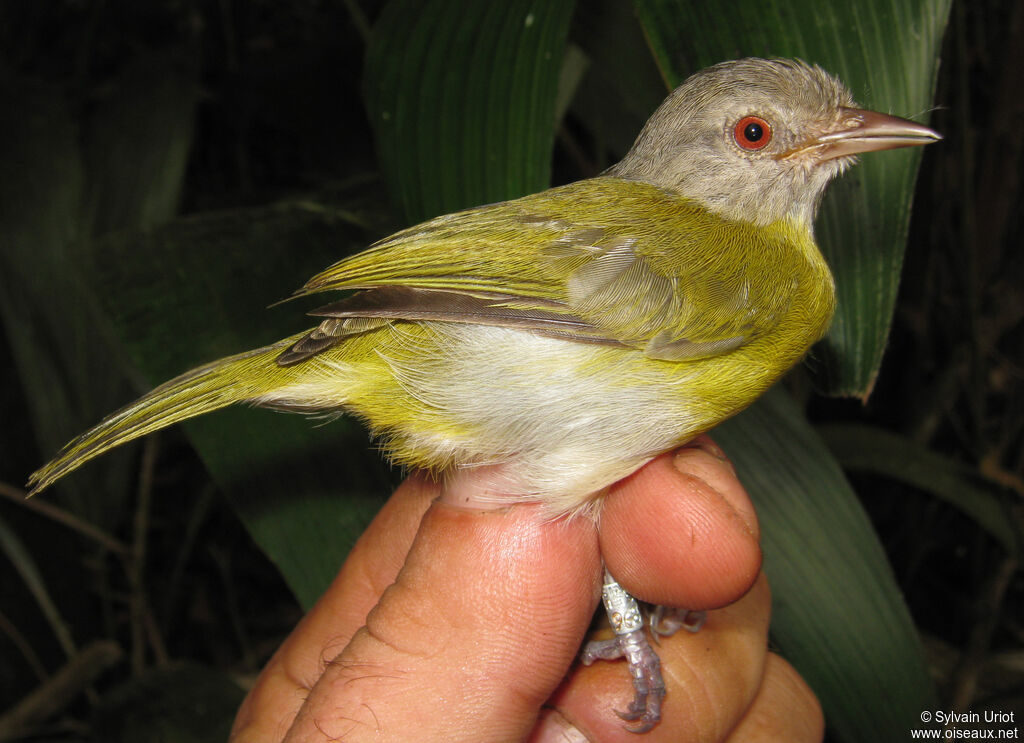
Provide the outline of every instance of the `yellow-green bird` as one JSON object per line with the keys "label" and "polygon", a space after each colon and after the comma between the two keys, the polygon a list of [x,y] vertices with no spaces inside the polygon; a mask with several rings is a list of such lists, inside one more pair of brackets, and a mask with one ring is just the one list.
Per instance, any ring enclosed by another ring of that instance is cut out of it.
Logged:
{"label": "yellow-green bird", "polygon": [[[859,109],[842,83],[818,67],[794,60],[750,58],[718,64],[689,77],[655,112],[624,159],[602,175],[522,198],[445,215],[402,231],[314,276],[297,294],[356,289],[356,293],[316,311],[320,326],[269,346],[210,363],[171,380],[84,433],[30,479],[35,493],[108,449],[177,422],[238,402],[309,413],[344,410],[364,419],[395,462],[440,473],[489,464],[496,496],[511,502],[542,502],[553,516],[592,511],[607,486],[749,405],[807,352],[827,330],[835,303],[833,279],[814,239],[812,224],[824,188],[862,152],[925,144],[941,138],[934,131],[910,121]],[[627,716],[642,731],[657,722],[663,688],[655,657],[637,626],[618,626],[620,650],[634,667],[636,694]]]}

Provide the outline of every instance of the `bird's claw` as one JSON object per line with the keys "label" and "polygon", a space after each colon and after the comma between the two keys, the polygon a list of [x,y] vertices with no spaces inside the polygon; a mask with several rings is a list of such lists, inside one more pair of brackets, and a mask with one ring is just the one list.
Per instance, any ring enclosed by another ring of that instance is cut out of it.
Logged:
{"label": "bird's claw", "polygon": [[650,645],[643,630],[639,629],[617,636],[611,640],[592,641],[586,644],[581,655],[582,663],[588,665],[599,659],[612,660],[623,657],[627,660],[634,687],[634,698],[625,711],[616,710],[616,714],[625,721],[639,724],[625,726],[630,732],[641,733],[649,731],[660,721],[662,700],[666,691],[660,668],[660,660]]}
{"label": "bird's claw", "polygon": [[659,693],[642,692],[637,688],[636,695],[626,711],[615,710],[616,714],[625,721],[630,722],[640,721],[637,724],[624,726],[627,731],[638,734],[647,732],[657,725],[661,716],[661,703],[666,691],[662,688]]}
{"label": "bird's claw", "polygon": [[671,636],[681,629],[694,633],[699,631],[706,620],[707,613],[703,611],[694,611],[657,605],[649,612],[649,625],[653,638],[657,644],[660,637],[666,637]]}

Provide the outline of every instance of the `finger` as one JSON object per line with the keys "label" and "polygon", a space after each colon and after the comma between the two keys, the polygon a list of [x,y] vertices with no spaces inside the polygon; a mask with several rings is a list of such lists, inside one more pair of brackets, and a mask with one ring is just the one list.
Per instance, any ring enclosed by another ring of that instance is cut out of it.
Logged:
{"label": "finger", "polygon": [[525,737],[540,707],[556,687],[572,661],[595,607],[600,562],[594,525],[585,519],[550,521],[539,508],[523,507],[486,512],[470,511],[435,502],[425,515],[403,568],[342,654],[327,667],[296,719],[287,741],[408,739],[412,730],[417,740],[510,740]]}
{"label": "finger", "polygon": [[750,709],[729,737],[727,743],[773,743],[784,740],[793,743],[818,743],[823,740],[825,724],[821,706],[811,689],[792,666],[780,656],[769,653],[761,689]]}
{"label": "finger", "polygon": [[[643,735],[643,743],[723,741],[744,715],[760,689],[767,649],[770,597],[767,581],[762,577],[741,600],[726,608],[710,612],[703,628],[697,633],[679,632],[663,640],[658,648],[667,689],[661,723]],[[533,742],[573,739],[565,732],[568,724],[587,740],[636,743],[638,737],[626,729],[614,710],[623,708],[632,695],[628,674],[623,662],[600,662],[586,667],[576,667],[552,701],[560,718],[544,719]]]}
{"label": "finger", "polygon": [[753,507],[730,464],[709,439],[702,437],[692,445],[660,457],[612,488],[603,505],[600,526],[600,546],[609,570],[625,588],[639,598],[652,603],[696,609],[721,607],[739,598],[757,578],[761,562],[758,527]]}
{"label": "finger", "polygon": [[407,479],[384,505],[350,552],[345,563],[329,588],[281,646],[261,673],[236,716],[231,738],[232,743],[267,743],[281,740],[328,662],[337,655],[366,620],[366,616],[383,592],[395,579],[406,557],[422,518],[438,491],[438,486],[421,476],[414,476]]}

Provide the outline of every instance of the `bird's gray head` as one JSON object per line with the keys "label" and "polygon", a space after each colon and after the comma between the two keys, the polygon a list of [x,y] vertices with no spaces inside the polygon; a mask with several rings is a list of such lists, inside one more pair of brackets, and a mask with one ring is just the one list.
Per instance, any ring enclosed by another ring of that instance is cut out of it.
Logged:
{"label": "bird's gray head", "polygon": [[797,60],[748,58],[719,64],[696,73],[673,91],[648,121],[631,150],[608,174],[640,180],[678,191],[726,217],[766,225],[788,216],[810,224],[827,184],[853,162],[857,152],[926,143],[941,138],[934,132],[913,122],[858,109],[847,87],[820,68]]}

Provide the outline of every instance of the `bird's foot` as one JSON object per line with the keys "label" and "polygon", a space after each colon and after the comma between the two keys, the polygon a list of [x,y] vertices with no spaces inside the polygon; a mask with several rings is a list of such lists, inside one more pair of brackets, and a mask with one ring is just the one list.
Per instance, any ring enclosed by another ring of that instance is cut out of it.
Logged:
{"label": "bird's foot", "polygon": [[660,667],[660,660],[650,644],[644,630],[644,621],[638,602],[620,586],[606,569],[602,591],[602,598],[607,615],[615,635],[614,639],[587,643],[582,653],[582,662],[588,665],[598,659],[611,660],[621,657],[626,659],[634,687],[634,698],[625,712],[616,711],[621,718],[637,724],[625,726],[627,730],[638,733],[649,731],[660,721],[662,703],[666,690]]}
{"label": "bird's foot", "polygon": [[681,629],[694,633],[698,632],[706,621],[707,615],[705,611],[694,611],[658,605],[651,609],[648,619],[651,632],[656,643],[659,637],[671,636]]}
{"label": "bird's foot", "polygon": [[596,660],[611,660],[624,657],[628,664],[634,687],[634,698],[625,711],[615,710],[622,719],[637,724],[625,726],[627,730],[636,733],[643,733],[652,729],[661,720],[661,705],[666,691],[660,668],[660,660],[648,641],[643,629],[637,629],[608,640],[593,641],[586,644],[581,655],[582,662],[588,666]]}

